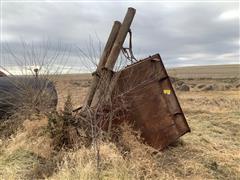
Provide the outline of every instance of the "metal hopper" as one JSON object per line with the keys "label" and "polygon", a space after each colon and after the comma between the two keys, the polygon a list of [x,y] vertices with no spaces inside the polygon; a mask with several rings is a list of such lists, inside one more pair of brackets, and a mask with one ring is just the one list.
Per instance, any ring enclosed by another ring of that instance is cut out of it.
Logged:
{"label": "metal hopper", "polygon": [[[112,111],[108,106],[113,106],[115,102],[110,100],[120,97],[124,97],[125,102],[128,106],[128,110],[126,112],[127,116],[121,117],[121,114],[112,121],[106,120],[100,120],[100,127],[104,130],[109,129],[110,125],[117,125],[122,122],[125,121],[133,122],[136,129],[140,129],[143,137],[146,142],[153,147],[160,150],[173,142],[178,138],[190,130],[178,101],[175,93],[161,59],[160,55],[158,54],[136,62],[126,67],[122,70],[117,72],[112,71],[121,50],[125,51],[129,50],[128,57],[133,57],[133,54],[131,50],[131,37],[130,39],[129,48],[123,48],[123,44],[128,32],[130,32],[130,38],[131,36],[130,26],[136,11],[134,8],[129,8],[127,13],[122,23],[115,21],[111,32],[99,62],[96,72],[93,73],[93,81],[85,100],[83,107],[81,109],[82,115],[89,108],[96,109],[96,107],[103,107],[102,115]],[[110,105],[102,103],[103,102],[110,102]]]}
{"label": "metal hopper", "polygon": [[142,136],[148,144],[157,149],[162,149],[190,130],[171,83],[167,73],[162,62],[160,55],[156,53],[156,55],[149,57],[127,67],[116,73],[120,73],[115,89],[115,95],[124,94],[125,98],[130,106],[128,113],[128,121],[132,122],[133,121],[136,128],[141,130]]}

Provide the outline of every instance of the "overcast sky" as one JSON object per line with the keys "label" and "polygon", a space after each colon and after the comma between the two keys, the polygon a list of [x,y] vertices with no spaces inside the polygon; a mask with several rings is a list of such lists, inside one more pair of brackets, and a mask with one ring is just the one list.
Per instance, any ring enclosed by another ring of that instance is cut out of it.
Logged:
{"label": "overcast sky", "polygon": [[[28,43],[34,42],[35,46],[41,48],[43,42],[50,42],[48,50],[53,53],[55,50],[62,51],[66,48],[72,48],[66,66],[81,70],[82,63],[79,60],[77,47],[88,53],[88,46],[92,47],[91,43],[98,48],[100,39],[104,46],[112,26],[114,20],[123,20],[128,7],[134,7],[137,11],[131,27],[133,35],[133,50],[137,58],[143,58],[156,53],[160,53],[166,67],[172,67],[215,64],[239,64],[239,2],[184,2],[136,2],[48,2],[23,2],[19,0],[19,3],[16,2],[4,1],[1,8],[1,26],[2,34],[1,39],[2,47],[8,47],[13,50],[17,57],[22,55],[24,51],[21,44],[22,39]],[[16,62],[12,62],[10,57],[5,55],[9,54],[9,50],[3,48],[2,53],[1,66],[9,67],[16,66]],[[55,62],[58,65],[63,65],[64,60]],[[57,46],[61,43],[61,47]]]}

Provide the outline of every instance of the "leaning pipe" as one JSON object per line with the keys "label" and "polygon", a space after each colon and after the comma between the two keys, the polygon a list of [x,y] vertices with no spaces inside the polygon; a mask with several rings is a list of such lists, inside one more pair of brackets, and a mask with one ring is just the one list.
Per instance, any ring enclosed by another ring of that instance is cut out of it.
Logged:
{"label": "leaning pipe", "polygon": [[107,60],[108,56],[110,53],[113,45],[115,41],[118,34],[119,30],[121,26],[121,24],[119,21],[115,21],[113,25],[112,29],[106,44],[103,52],[100,58],[99,64],[98,64],[96,72],[93,74],[93,78],[91,86],[85,99],[84,106],[83,104],[83,109],[90,106],[92,102],[93,97],[95,93],[99,80],[100,79],[99,74],[103,67],[104,67]]}

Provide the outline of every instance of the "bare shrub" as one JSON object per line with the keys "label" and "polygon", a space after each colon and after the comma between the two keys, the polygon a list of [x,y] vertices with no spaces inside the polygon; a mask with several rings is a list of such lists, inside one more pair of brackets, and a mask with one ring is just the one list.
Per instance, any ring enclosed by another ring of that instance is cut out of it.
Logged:
{"label": "bare shrub", "polygon": [[123,124],[121,127],[121,132],[119,135],[119,142],[99,141],[99,156],[102,157],[98,168],[96,165],[97,161],[95,151],[91,148],[82,147],[82,148],[71,151],[65,152],[63,160],[58,171],[50,178],[54,179],[63,179],[67,178],[74,179],[103,179],[109,177],[115,179],[152,179],[161,177],[159,164],[157,162],[156,155],[156,151],[147,145],[143,144],[138,132],[134,131],[131,126],[127,124]]}
{"label": "bare shrub", "polygon": [[[52,111],[57,104],[57,94],[54,83],[61,73],[66,73],[72,69],[68,69],[66,72],[65,66],[68,61],[70,54],[71,47],[64,46],[60,41],[55,46],[48,41],[43,41],[42,43],[36,42],[29,43],[22,41],[18,46],[18,51],[10,47],[9,44],[4,44],[3,51],[4,49],[3,55],[4,61],[5,59],[5,64],[1,64],[0,67],[2,69],[6,72],[8,76],[1,78],[2,87],[0,89],[0,112],[7,114],[12,114],[16,112],[28,115],[32,113],[47,112]],[[11,72],[11,66],[6,65],[9,60],[13,61],[18,69],[17,72]]]}
{"label": "bare shrub", "polygon": [[[59,42],[54,49],[53,45],[48,41],[40,43],[29,43],[22,41],[18,50],[11,48],[7,43],[3,49],[3,56],[5,63],[0,64],[0,68],[3,69],[7,76],[1,77],[0,96],[0,122],[1,136],[8,137],[16,131],[22,124],[25,119],[30,119],[37,114],[47,114],[56,110],[58,100],[57,93],[55,86],[55,81],[63,71],[66,72],[64,66],[68,60],[70,52],[70,48],[64,46]],[[19,72],[12,72],[11,66],[5,64],[11,59],[17,66]]]}

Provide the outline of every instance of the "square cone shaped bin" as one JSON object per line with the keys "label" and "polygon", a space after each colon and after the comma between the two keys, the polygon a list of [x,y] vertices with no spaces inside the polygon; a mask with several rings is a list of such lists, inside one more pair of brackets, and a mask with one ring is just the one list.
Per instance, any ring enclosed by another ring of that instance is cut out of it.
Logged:
{"label": "square cone shaped bin", "polygon": [[173,88],[166,70],[162,62],[160,55],[156,54],[145,59],[141,60],[134,64],[128,66],[122,70],[114,74],[115,77],[118,76],[112,95],[112,98],[119,99],[116,97],[124,97],[124,103],[127,104],[128,108],[126,112],[127,115],[113,122],[116,124],[123,121],[127,121],[134,124],[134,128],[141,130],[141,135],[145,142],[156,149],[161,150],[177,140],[181,136],[190,131],[190,130]]}

